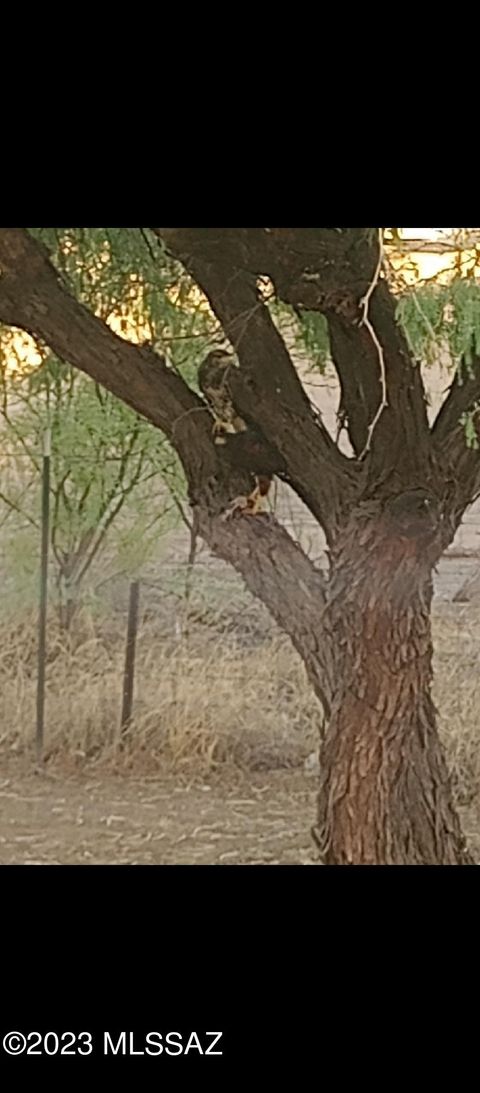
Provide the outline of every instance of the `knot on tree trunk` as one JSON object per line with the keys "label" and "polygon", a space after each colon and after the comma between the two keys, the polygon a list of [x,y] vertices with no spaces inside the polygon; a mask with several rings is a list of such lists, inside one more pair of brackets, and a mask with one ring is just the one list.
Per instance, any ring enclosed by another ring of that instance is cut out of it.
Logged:
{"label": "knot on tree trunk", "polygon": [[385,507],[385,514],[391,534],[410,540],[433,541],[442,528],[443,517],[439,500],[430,490],[421,487],[404,491],[389,500]]}

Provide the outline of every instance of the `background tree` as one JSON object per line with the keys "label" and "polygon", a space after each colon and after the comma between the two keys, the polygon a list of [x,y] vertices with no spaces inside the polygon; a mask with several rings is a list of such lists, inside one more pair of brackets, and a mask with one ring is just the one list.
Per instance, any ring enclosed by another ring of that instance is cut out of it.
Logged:
{"label": "background tree", "polygon": [[[284,458],[287,480],[326,532],[330,572],[325,578],[273,517],[225,519],[225,510],[234,495],[249,491],[249,476],[228,466],[212,439],[212,418],[189,376],[154,350],[162,344],[135,345],[114,333],[104,319],[83,304],[75,278],[55,252],[56,269],[45,248],[26,231],[5,229],[0,236],[0,320],[40,338],[55,354],[90,375],[162,430],[181,458],[199,531],[213,551],[236,567],[253,593],[261,598],[298,650],[329,721],[322,744],[316,837],[325,863],[468,863],[431,700],[432,652],[430,621],[433,570],[480,485],[476,405],[480,395],[480,370],[471,323],[461,349],[466,352],[439,413],[430,425],[421,368],[412,342],[396,319],[396,304],[383,265],[382,233],[375,229],[152,229],[145,233],[151,262],[144,286],[140,269],[134,285],[141,310],[155,282],[168,298],[178,280],[191,300],[197,285],[200,313],[204,297],[239,361],[229,380],[236,407],[263,432]],[[286,305],[303,330],[327,329],[329,350],[341,387],[340,417],[348,433],[351,455],[342,451],[309,401],[275,318],[275,303]],[[123,264],[135,264],[135,251],[127,234],[120,248]],[[81,253],[80,242],[72,230],[72,252]],[[103,261],[117,268],[113,247]]]}
{"label": "background tree", "polygon": [[[48,353],[39,367],[2,370],[0,413],[8,453],[0,497],[14,518],[12,549],[20,526],[24,529],[22,554],[33,560],[38,549],[40,484],[42,472],[42,443],[47,425],[51,432],[51,549],[59,619],[62,629],[70,628],[85,579],[116,532],[114,544],[117,566],[135,570],[146,558],[160,535],[179,522],[179,512],[171,497],[182,496],[184,484],[178,461],[171,446],[126,405],[79,372]],[[159,499],[152,514],[151,493]]]}
{"label": "background tree", "polygon": [[[0,420],[8,453],[0,496],[14,520],[10,519],[12,553],[18,555],[18,534],[22,536],[22,563],[34,562],[38,544],[40,483],[42,471],[42,443],[46,426],[50,426],[52,447],[51,482],[51,552],[60,625],[69,630],[85,579],[110,542],[122,571],[135,571],[151,551],[160,536],[181,520],[188,524],[193,542],[195,534],[186,512],[184,478],[177,455],[166,439],[153,431],[142,418],[109,392],[59,359],[44,345],[29,346],[5,327],[0,335]],[[151,257],[142,235],[133,251],[137,272],[126,261],[115,230],[80,230],[76,233],[52,231],[45,232],[59,266],[74,283],[80,298],[120,331],[137,340],[148,335],[153,343],[166,326],[168,339],[173,339],[171,356],[187,371],[191,342],[210,333],[204,324],[199,332],[198,306],[179,309],[175,301],[184,299],[185,286],[181,278],[158,277],[157,291],[149,294],[148,267]],[[139,268],[142,275],[143,300],[138,300]],[[152,496],[157,499],[152,511]]]}

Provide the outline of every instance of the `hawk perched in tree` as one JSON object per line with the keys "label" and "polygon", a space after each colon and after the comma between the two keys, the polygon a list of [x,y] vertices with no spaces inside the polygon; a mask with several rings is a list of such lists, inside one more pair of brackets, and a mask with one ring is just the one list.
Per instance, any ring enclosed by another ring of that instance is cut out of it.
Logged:
{"label": "hawk perched in tree", "polygon": [[224,350],[211,352],[200,366],[198,372],[198,384],[215,418],[213,432],[215,444],[222,447],[224,455],[231,466],[250,472],[255,480],[255,488],[249,496],[235,499],[228,512],[240,511],[255,516],[261,509],[261,499],[267,495],[274,475],[280,475],[286,473],[286,462],[273,444],[269,443],[257,425],[238,414],[233,402],[228,380],[229,373],[235,366],[232,356]]}

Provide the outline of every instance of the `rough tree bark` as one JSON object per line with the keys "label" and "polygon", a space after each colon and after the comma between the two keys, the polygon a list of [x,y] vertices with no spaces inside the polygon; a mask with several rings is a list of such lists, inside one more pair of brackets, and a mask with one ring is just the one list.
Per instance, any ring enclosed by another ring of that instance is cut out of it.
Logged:
{"label": "rough tree bark", "polygon": [[[394,305],[385,282],[377,280],[379,245],[361,229],[154,229],[170,252],[182,263],[205,293],[240,363],[233,377],[235,404],[252,418],[286,459],[289,482],[324,528],[329,548],[331,577],[327,580],[272,517],[224,521],[223,510],[236,492],[244,492],[249,483],[226,467],[212,441],[210,416],[203,402],[148,348],[134,346],[118,337],[74,299],[54,270],[45,251],[24,231],[10,229],[0,232],[0,321],[22,328],[45,341],[61,357],[90,374],[163,430],[177,449],[187,476],[199,532],[214,552],[233,565],[293,641],[329,720],[321,751],[321,778],[315,834],[324,862],[343,864],[465,864],[470,861],[454,806],[431,696],[432,652],[430,621],[432,571],[480,484],[480,457],[466,447],[459,416],[480,397],[480,366],[467,386],[454,383],[433,429],[429,429],[421,373],[395,321]],[[279,298],[299,309],[320,310],[328,318],[333,358],[341,383],[342,405],[354,454],[351,460],[341,453],[309,402],[284,343],[257,288],[258,275],[269,277]],[[387,404],[370,431],[386,383]]]}
{"label": "rough tree bark", "polygon": [[430,613],[432,594],[432,567],[438,556],[433,522],[421,510],[415,528],[416,510],[411,511],[417,497],[405,494],[407,512],[365,511],[353,514],[337,539],[332,560],[332,572],[326,624],[330,632],[337,684],[322,755],[316,838],[326,863],[456,864],[468,861],[460,825],[453,805],[444,755],[437,735],[432,694],[432,647]]}

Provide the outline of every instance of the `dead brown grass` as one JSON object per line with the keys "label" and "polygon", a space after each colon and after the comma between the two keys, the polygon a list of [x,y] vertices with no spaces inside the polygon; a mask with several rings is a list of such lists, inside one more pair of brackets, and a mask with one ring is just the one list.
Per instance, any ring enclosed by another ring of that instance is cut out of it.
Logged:
{"label": "dead brown grass", "polygon": [[[86,611],[77,618],[71,640],[66,640],[52,619],[49,628],[45,755],[49,767],[72,771],[92,766],[138,774],[193,772],[201,777],[228,767],[253,771],[302,767],[307,756],[317,748],[321,713],[304,675],[303,667],[287,640],[273,630],[258,643],[195,625],[186,638],[174,642],[146,623],[139,633],[135,690],[135,716],[126,736],[122,741],[119,728],[124,650],[124,623],[113,616],[99,623]],[[480,785],[480,747],[478,725],[480,698],[480,609],[441,604],[434,612],[436,654],[435,699],[440,715],[440,725],[459,803],[467,806],[477,797]],[[23,759],[26,771],[32,766],[35,725],[36,675],[36,627],[34,614],[0,630],[0,747],[6,757]]]}
{"label": "dead brown grass", "polygon": [[[286,640],[273,635],[259,647],[215,634],[209,637],[201,630],[177,642],[148,630],[140,633],[137,652],[134,719],[123,741],[119,732],[124,648],[124,629],[112,619],[101,629],[86,612],[77,620],[71,641],[50,625],[47,677],[45,756],[49,763],[78,767],[90,762],[142,773],[194,767],[200,775],[226,763],[257,770],[300,765],[316,745],[320,715],[317,702],[304,681],[303,667]],[[32,762],[36,697],[36,636],[33,616],[0,631],[0,746]]]}

